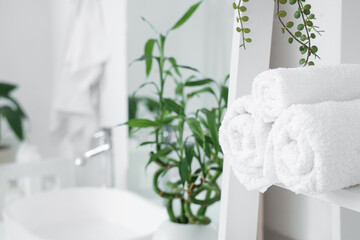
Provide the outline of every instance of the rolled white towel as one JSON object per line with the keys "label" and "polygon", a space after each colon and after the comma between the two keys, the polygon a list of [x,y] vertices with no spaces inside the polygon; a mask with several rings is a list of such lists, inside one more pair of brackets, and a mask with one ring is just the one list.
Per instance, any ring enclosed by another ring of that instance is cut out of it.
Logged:
{"label": "rolled white towel", "polygon": [[360,98],[360,65],[356,64],[344,64],[342,65],[311,67],[291,68],[287,69],[283,68],[269,70],[258,75],[254,80],[252,93],[257,107],[258,115],[263,118],[265,122],[274,122],[286,108],[293,104],[312,104],[327,101],[341,101],[352,100]]}
{"label": "rolled white towel", "polygon": [[272,184],[263,176],[263,167],[265,147],[266,141],[271,128],[271,124],[265,123],[260,119],[253,116],[253,101],[251,96],[246,96],[236,100],[231,106],[227,112],[220,128],[219,138],[225,156],[225,160],[230,162],[230,164],[236,176],[243,185],[249,190],[257,190],[264,191]]}
{"label": "rolled white towel", "polygon": [[[327,102],[311,105],[293,105],[283,113],[275,123],[272,128],[267,147],[267,157],[272,156],[275,163],[275,167],[278,178],[287,188],[297,193],[312,194],[330,191],[358,184],[360,183],[360,100],[355,100],[344,102]],[[265,160],[271,162],[271,159]]]}

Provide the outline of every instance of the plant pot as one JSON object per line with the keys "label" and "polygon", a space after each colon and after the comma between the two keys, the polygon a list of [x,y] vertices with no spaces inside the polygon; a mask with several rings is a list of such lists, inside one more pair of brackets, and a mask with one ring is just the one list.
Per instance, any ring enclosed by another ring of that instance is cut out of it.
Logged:
{"label": "plant pot", "polygon": [[154,235],[152,240],[217,240],[218,236],[218,233],[216,229],[212,224],[208,225],[202,225],[186,224],[174,223],[169,221],[165,221],[160,227]]}
{"label": "plant pot", "polygon": [[3,163],[7,163],[12,162],[14,161],[13,150],[11,146],[7,145],[0,145],[0,164]]}

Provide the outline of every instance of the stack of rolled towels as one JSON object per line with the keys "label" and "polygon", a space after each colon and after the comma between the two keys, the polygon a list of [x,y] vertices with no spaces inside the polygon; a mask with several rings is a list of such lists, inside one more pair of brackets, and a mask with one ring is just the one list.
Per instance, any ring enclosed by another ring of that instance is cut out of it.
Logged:
{"label": "stack of rolled towels", "polygon": [[230,106],[225,116],[220,129],[220,141],[225,157],[225,161],[229,162],[238,180],[249,190],[257,190],[263,192],[271,185],[281,183],[288,189],[297,193],[314,194],[335,190],[355,185],[360,183],[360,65],[352,64],[343,65],[284,69],[284,68],[269,70],[258,75],[253,81],[252,94],[238,99]]}

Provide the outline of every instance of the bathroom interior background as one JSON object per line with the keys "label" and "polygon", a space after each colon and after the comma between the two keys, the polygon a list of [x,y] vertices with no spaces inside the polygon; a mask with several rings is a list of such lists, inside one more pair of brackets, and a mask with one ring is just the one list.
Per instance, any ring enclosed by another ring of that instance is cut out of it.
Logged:
{"label": "bathroom interior background", "polygon": [[[51,100],[53,96],[57,60],[62,40],[58,30],[65,28],[60,24],[65,24],[58,20],[57,16],[66,14],[66,5],[73,4],[74,0],[0,0],[0,79],[10,81],[20,85],[16,95],[28,113],[31,123],[28,129],[29,141],[37,147],[44,158],[63,155],[50,139],[50,120]],[[217,79],[222,79],[229,71],[233,16],[231,0],[206,0],[189,22],[177,31],[172,34],[167,43],[168,54],[176,57],[178,62],[197,67],[204,75]],[[273,186],[265,195],[265,203],[264,222],[267,233],[275,239],[304,239],[308,240],[331,239],[331,206],[320,201],[300,196]],[[127,63],[142,55],[145,41],[154,34],[139,17],[144,16],[162,31],[168,29],[194,1],[154,0],[129,0],[127,10],[128,19],[127,24]],[[127,182],[129,189],[154,199],[149,181],[149,177],[143,169],[147,157],[146,153],[136,148],[137,142],[136,138],[129,141],[129,164]],[[286,39],[281,36],[278,25],[274,22],[274,34],[271,63],[271,67],[286,66],[297,66],[297,58],[293,54],[283,55],[284,51],[292,51],[283,43]],[[128,93],[132,93],[145,79],[144,64],[138,63],[129,68],[126,83]],[[350,211],[343,212],[353,225],[349,224],[343,227],[352,228],[352,236],[360,236],[360,229],[355,227],[360,221],[360,216]],[[318,0],[318,4],[326,6],[324,0]],[[331,57],[330,53],[322,53],[323,57]],[[116,108],[116,103],[114,103],[110,108]]]}

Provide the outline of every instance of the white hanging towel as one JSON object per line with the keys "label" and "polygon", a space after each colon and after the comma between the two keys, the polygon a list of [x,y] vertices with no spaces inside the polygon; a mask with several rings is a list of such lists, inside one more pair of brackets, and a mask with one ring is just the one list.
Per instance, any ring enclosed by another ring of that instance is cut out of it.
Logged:
{"label": "white hanging towel", "polygon": [[84,151],[87,146],[92,134],[99,128],[99,106],[100,84],[103,80],[106,64],[109,58],[109,52],[108,45],[101,6],[99,0],[79,0],[72,28],[66,49],[64,65],[61,79],[58,81],[55,93],[54,109],[52,129],[57,135],[70,140],[77,153]]}
{"label": "white hanging towel", "polygon": [[311,105],[294,105],[287,109],[283,113],[276,121],[271,132],[268,145],[266,157],[272,157],[267,162],[273,160],[272,166],[275,166],[278,179],[282,183],[289,189],[297,193],[310,194],[320,193],[339,189],[355,185],[360,183],[360,146],[359,142],[360,136],[360,100],[355,100],[344,102],[327,102]]}
{"label": "white hanging towel", "polygon": [[236,100],[229,108],[222,122],[219,133],[220,142],[223,150],[226,161],[229,161],[230,165],[239,181],[249,190],[258,190],[263,192],[273,183],[268,181],[264,176],[263,171],[265,147],[272,124],[268,123],[264,123],[261,119],[253,115],[254,111],[254,106],[252,96],[245,96]]}
{"label": "white hanging towel", "polygon": [[260,74],[254,79],[252,93],[257,106],[258,115],[263,118],[265,122],[273,122],[286,109],[293,104],[308,104],[319,103],[325,101],[341,101],[352,100],[360,98],[360,65],[356,64],[343,64],[341,65],[329,66],[290,68],[289,69],[281,68],[267,71]]}

